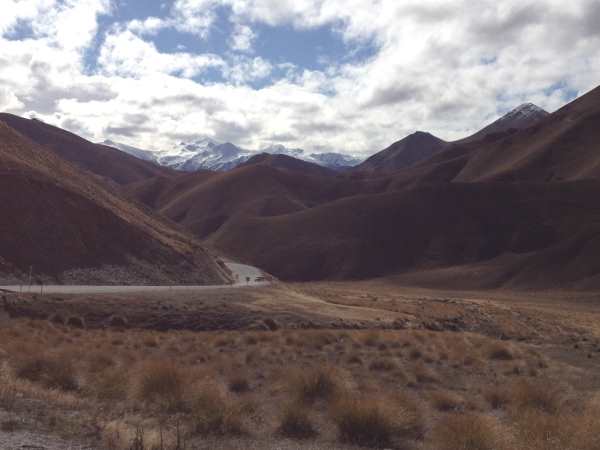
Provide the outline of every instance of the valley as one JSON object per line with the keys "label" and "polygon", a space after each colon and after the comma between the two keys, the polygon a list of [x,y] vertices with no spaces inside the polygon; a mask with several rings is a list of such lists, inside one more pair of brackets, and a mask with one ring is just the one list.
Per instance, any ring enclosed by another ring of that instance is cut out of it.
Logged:
{"label": "valley", "polygon": [[[459,29],[474,40],[470,48],[438,50],[447,35],[437,28],[419,37],[424,41],[378,65],[376,82],[358,83],[371,63],[394,47],[390,39],[407,32],[400,26],[375,39],[366,25],[394,16],[437,23],[448,10],[390,2],[340,8],[327,0],[307,15],[300,3],[232,2],[217,8],[210,1],[188,18],[198,2],[165,2],[141,19],[122,19],[153,2],[107,2],[103,21],[117,11],[119,20],[96,24],[103,30],[80,49],[87,20],[64,19],[51,36],[44,34],[66,10],[95,2],[12,2],[13,21],[0,16],[0,109],[0,179],[0,449],[58,450],[599,450],[600,440],[600,87],[590,88],[590,70],[578,68],[571,77],[557,79],[556,71],[571,69],[571,59],[553,65],[547,80],[537,70],[543,55],[521,60],[510,54],[493,55],[480,51],[539,10],[494,8]],[[414,67],[395,66],[419,50],[430,56],[420,62],[438,77],[424,89]],[[41,49],[77,57],[76,66],[57,57],[57,66],[40,63]],[[455,67],[469,62],[469,72],[437,71],[430,55]],[[264,59],[257,53],[278,51],[279,45],[298,61]],[[19,42],[36,48],[35,54],[3,54]],[[535,60],[535,81],[515,72]],[[594,39],[593,10],[580,27]],[[327,53],[342,49],[348,53],[333,66]],[[578,23],[575,7],[556,23]],[[48,17],[34,27],[28,18],[43,10]],[[17,92],[21,77],[32,83],[27,92]],[[10,84],[5,66],[30,64],[13,71]],[[67,33],[69,47],[51,42]],[[83,85],[69,84],[78,73],[87,79]],[[494,29],[493,39],[478,36],[482,29]],[[336,39],[337,45],[316,45],[318,39]],[[537,22],[526,35],[533,38],[541,31]],[[62,76],[60,85],[49,86],[50,77]],[[478,6],[458,7],[464,16]],[[551,43],[562,37],[554,25]],[[296,36],[287,43],[276,32]],[[192,55],[206,47],[217,53]],[[408,72],[410,83],[395,82]],[[336,21],[322,19],[334,10]]]}

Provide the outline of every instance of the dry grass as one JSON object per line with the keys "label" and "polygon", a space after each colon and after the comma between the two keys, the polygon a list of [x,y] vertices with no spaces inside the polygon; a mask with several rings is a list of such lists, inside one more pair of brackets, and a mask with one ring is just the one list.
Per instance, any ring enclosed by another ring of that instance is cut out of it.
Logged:
{"label": "dry grass", "polygon": [[389,446],[393,443],[410,437],[414,437],[416,430],[422,428],[416,416],[414,409],[400,404],[393,398],[375,398],[371,397],[347,395],[337,401],[332,410],[332,416],[338,428],[340,440],[349,444],[373,448],[384,448]]}
{"label": "dry grass", "polygon": [[331,400],[342,390],[342,385],[338,371],[331,367],[323,367],[315,369],[300,370],[290,376],[290,389],[294,396],[300,401],[307,403],[311,403],[317,400]]}
{"label": "dry grass", "polygon": [[186,372],[175,363],[171,361],[151,360],[140,365],[137,369],[137,375],[134,384],[134,396],[138,399],[145,402],[154,403],[171,411],[179,410],[183,409],[186,398],[186,394],[189,394],[189,384]]}
{"label": "dry grass", "polygon": [[435,428],[430,445],[432,450],[495,450],[510,449],[506,445],[506,439],[503,434],[496,419],[492,417],[488,416],[473,414],[458,414],[445,417],[437,427]]}
{"label": "dry grass", "polygon": [[76,370],[72,361],[67,354],[58,354],[46,355],[35,352],[28,354],[23,354],[16,364],[15,371],[17,377],[33,382],[40,383],[50,389],[60,389],[66,391],[76,391],[79,387]]}
{"label": "dry grass", "polygon": [[292,403],[286,407],[282,413],[280,424],[278,428],[278,432],[285,437],[295,439],[309,439],[314,437],[318,434],[310,418],[308,409],[302,404]]}
{"label": "dry grass", "polygon": [[242,406],[229,399],[223,394],[214,388],[207,388],[196,394],[193,400],[192,408],[191,412],[194,432],[203,435],[240,435],[245,433],[242,418],[244,412]]}
{"label": "dry grass", "polygon": [[[177,435],[201,448],[274,448],[286,439],[300,440],[298,448],[345,448],[352,445],[370,447],[493,450],[557,450],[561,447],[543,447],[543,432],[568,450],[595,450],[599,412],[561,386],[568,385],[552,358],[515,342],[502,342],[469,333],[437,333],[409,331],[331,331],[291,330],[205,333],[75,329],[39,321],[15,321],[13,326],[0,329],[0,408],[21,411],[31,402],[46,406],[47,421],[60,433],[74,435],[89,426],[102,437],[104,447],[129,450],[140,428],[143,432],[146,448],[159,447],[161,432],[167,449],[177,448]],[[499,344],[510,349],[513,359],[490,357],[490,351]],[[537,424],[534,431],[527,424]]]}
{"label": "dry grass", "polygon": [[465,402],[464,398],[457,394],[453,392],[449,391],[433,391],[430,395],[430,400],[435,409],[442,412],[457,411],[464,409]]}

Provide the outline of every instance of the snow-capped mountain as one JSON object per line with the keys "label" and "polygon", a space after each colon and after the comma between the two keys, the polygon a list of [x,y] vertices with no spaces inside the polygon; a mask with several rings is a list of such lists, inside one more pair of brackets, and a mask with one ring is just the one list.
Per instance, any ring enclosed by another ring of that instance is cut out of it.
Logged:
{"label": "snow-capped mountain", "polygon": [[203,138],[190,142],[182,142],[176,145],[172,150],[155,152],[108,140],[101,143],[113,147],[139,158],[151,161],[157,164],[185,171],[211,170],[224,171],[230,170],[242,164],[258,153],[281,154],[311,162],[336,170],[340,170],[358,164],[360,160],[351,156],[332,152],[319,154],[315,153],[307,154],[303,149],[286,147],[282,145],[273,145],[265,147],[257,151],[243,149],[231,143],[220,143],[210,138]]}
{"label": "snow-capped mountain", "polygon": [[549,115],[549,113],[541,108],[532,103],[525,103],[512,110],[472,136],[465,140],[472,140],[484,137],[491,134],[505,132],[512,129],[514,130],[523,129],[533,125]]}

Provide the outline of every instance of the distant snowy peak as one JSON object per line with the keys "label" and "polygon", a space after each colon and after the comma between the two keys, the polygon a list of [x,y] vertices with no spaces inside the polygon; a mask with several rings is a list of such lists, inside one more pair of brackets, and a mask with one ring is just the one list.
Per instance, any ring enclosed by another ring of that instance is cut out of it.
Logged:
{"label": "distant snowy peak", "polygon": [[351,156],[331,152],[318,154],[316,153],[308,154],[301,148],[289,148],[279,144],[265,147],[258,152],[243,149],[231,143],[220,143],[207,136],[190,142],[180,142],[172,150],[154,152],[137,148],[132,146],[108,140],[104,141],[103,144],[116,148],[139,158],[151,161],[174,169],[192,172],[200,170],[210,170],[223,171],[230,170],[244,163],[254,156],[259,153],[266,153],[275,155],[280,154],[311,162],[335,170],[340,170],[357,164],[361,161]]}
{"label": "distant snowy peak", "polygon": [[524,103],[503,116],[500,120],[508,121],[523,120],[537,120],[544,117],[548,115],[549,113],[543,109],[532,103]]}
{"label": "distant snowy peak", "polygon": [[494,122],[473,135],[462,141],[470,141],[499,133],[515,130],[524,129],[537,123],[550,114],[541,108],[532,103],[525,103],[512,110]]}

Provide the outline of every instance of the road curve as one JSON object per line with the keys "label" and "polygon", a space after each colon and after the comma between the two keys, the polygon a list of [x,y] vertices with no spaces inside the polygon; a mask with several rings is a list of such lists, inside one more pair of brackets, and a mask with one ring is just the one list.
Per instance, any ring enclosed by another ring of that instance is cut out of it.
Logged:
{"label": "road curve", "polygon": [[42,286],[38,285],[26,286],[15,285],[5,286],[0,286],[0,290],[15,292],[30,293],[57,294],[96,294],[109,293],[118,294],[140,292],[181,291],[191,291],[215,289],[238,288],[267,285],[269,282],[264,276],[263,272],[259,269],[255,267],[237,263],[226,262],[226,265],[232,273],[234,280],[234,284],[216,285],[189,285],[167,286],[138,286],[116,285],[95,286],[89,285],[46,285]]}

